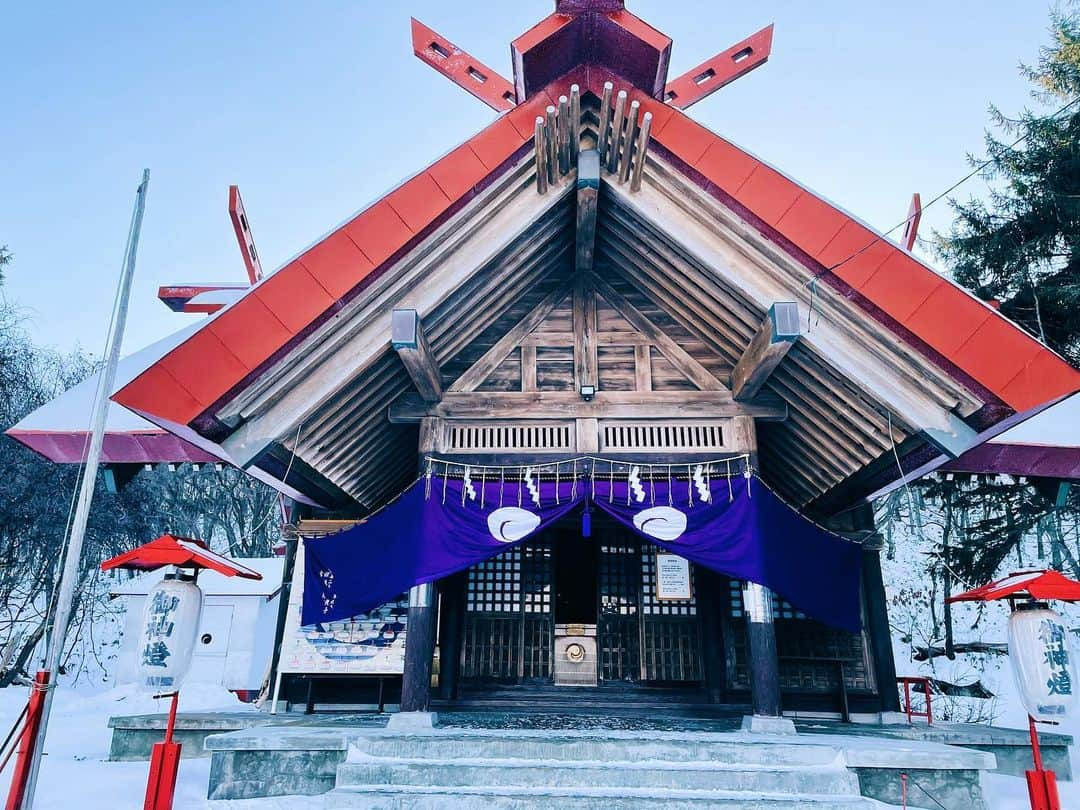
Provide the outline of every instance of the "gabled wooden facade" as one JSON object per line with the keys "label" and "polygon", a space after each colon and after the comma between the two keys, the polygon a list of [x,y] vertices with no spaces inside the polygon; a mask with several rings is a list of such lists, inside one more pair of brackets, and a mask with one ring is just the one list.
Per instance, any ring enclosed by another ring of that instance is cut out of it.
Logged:
{"label": "gabled wooden facade", "polygon": [[[557,626],[588,627],[596,636],[598,680],[695,686],[715,701],[749,703],[762,715],[797,706],[828,709],[842,680],[862,712],[889,709],[896,703],[884,593],[865,498],[956,456],[987,436],[1079,388],[1077,371],[1011,323],[830,203],[686,117],[685,84],[665,84],[670,41],[613,2],[559,2],[557,13],[514,42],[515,80],[486,102],[510,108],[488,127],[291,260],[123,388],[114,399],[191,443],[264,477],[300,502],[363,515],[379,508],[414,480],[428,455],[491,468],[592,455],[671,465],[746,456],[772,489],[807,515],[866,542],[863,634],[842,634],[814,623],[759,588],[695,570],[694,597],[679,605],[655,602],[655,551],[640,539],[603,525],[586,551],[553,533],[441,583],[443,690],[461,681],[550,679],[558,653]],[[424,708],[436,625],[433,587],[413,589],[403,706]],[[417,41],[437,67],[448,42]]]}

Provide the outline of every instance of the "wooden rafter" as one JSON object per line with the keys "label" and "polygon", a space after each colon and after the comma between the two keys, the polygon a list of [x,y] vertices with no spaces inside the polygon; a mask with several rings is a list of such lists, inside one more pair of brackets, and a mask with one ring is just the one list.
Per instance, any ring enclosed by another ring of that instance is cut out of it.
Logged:
{"label": "wooden rafter", "polygon": [[777,302],[771,306],[765,318],[736,365],[732,373],[732,391],[737,401],[744,401],[755,397],[773,371],[787,354],[801,334],[797,303],[791,302]]}
{"label": "wooden rafter", "polygon": [[647,336],[668,361],[702,391],[725,391],[729,390],[710,371],[688,353],[612,286],[594,274],[590,274],[591,283],[610,305],[614,308],[636,329]]}
{"label": "wooden rafter", "polygon": [[458,393],[475,391],[478,387],[528,334],[536,328],[566,296],[572,294],[572,286],[563,285],[550,292],[541,302],[510,330],[449,387],[450,392]]}
{"label": "wooden rafter", "polygon": [[391,326],[391,343],[401,360],[421,397],[428,402],[436,402],[440,400],[443,393],[439,366],[429,346],[419,315],[415,309],[396,309],[392,311]]}

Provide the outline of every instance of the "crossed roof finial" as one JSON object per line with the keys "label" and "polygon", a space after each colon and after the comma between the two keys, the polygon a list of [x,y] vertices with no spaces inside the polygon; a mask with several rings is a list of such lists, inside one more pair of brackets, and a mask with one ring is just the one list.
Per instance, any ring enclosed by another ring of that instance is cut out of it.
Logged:
{"label": "crossed roof finial", "polygon": [[583,66],[598,66],[625,83],[675,107],[686,108],[764,63],[771,53],[772,31],[771,25],[719,53],[679,77],[667,80],[672,40],[625,9],[625,0],[555,0],[555,11],[510,43],[514,69],[513,81],[508,80],[436,32],[413,19],[413,49],[420,59],[501,113],[519,105],[556,80]]}

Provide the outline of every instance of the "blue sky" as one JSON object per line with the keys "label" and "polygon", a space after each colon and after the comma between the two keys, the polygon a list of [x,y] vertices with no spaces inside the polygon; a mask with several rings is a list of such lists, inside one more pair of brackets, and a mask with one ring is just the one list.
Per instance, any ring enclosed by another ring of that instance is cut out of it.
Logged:
{"label": "blue sky", "polygon": [[[101,351],[136,185],[145,165],[153,175],[124,350],[130,352],[200,316],[173,315],[155,297],[159,284],[245,278],[227,214],[227,186],[235,182],[241,189],[265,270],[272,270],[345,218],[491,121],[494,113],[421,63],[410,52],[409,16],[414,15],[509,78],[509,41],[552,10],[551,0],[449,2],[408,0],[395,3],[7,3],[0,15],[5,44],[0,49],[0,238],[17,256],[0,294],[21,306],[33,338],[48,345]],[[1037,0],[907,0],[904,4],[847,0],[759,0],[753,3],[709,0],[629,0],[628,8],[673,38],[672,77],[772,21],[777,25],[771,62],[692,108],[693,116],[884,231],[903,218],[913,190],[930,198],[966,173],[965,153],[980,150],[990,101],[1012,113],[1031,103],[1017,63],[1034,61],[1047,36],[1049,6]],[[942,203],[924,216],[923,235],[949,224],[949,209]],[[980,192],[972,182],[961,193]]]}

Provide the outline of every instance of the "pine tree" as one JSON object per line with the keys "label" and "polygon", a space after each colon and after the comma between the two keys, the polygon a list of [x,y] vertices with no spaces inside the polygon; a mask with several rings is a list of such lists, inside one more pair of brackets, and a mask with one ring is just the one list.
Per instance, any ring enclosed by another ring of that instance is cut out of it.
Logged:
{"label": "pine tree", "polygon": [[1035,85],[1032,94],[1040,108],[1010,119],[994,106],[989,112],[1002,137],[987,132],[985,158],[969,158],[976,167],[987,161],[985,175],[993,185],[988,201],[952,202],[957,216],[949,235],[936,234],[937,249],[957,280],[984,300],[999,302],[1001,312],[1076,364],[1080,362],[1080,14],[1054,12],[1051,24],[1052,43],[1041,49],[1037,65],[1020,67],[1023,75]]}

